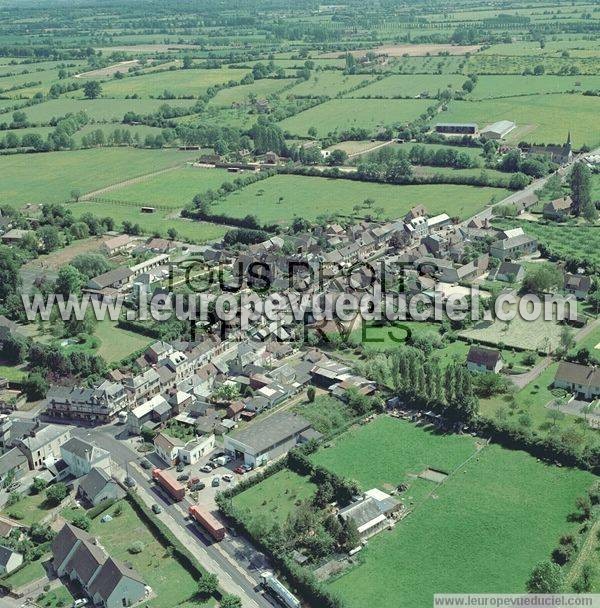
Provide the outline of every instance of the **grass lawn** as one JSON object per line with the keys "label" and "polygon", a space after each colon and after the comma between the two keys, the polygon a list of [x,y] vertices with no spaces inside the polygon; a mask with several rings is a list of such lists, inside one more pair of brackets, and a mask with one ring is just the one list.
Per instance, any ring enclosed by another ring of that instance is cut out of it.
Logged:
{"label": "grass lawn", "polygon": [[[102,84],[102,97],[122,97],[135,94],[141,97],[156,97],[167,91],[175,95],[199,96],[204,94],[209,87],[233,81],[239,82],[249,71],[241,69],[218,68],[220,69],[198,69],[182,70],[148,73],[143,75],[111,80]],[[160,100],[160,103],[170,103],[174,100]],[[193,101],[187,100],[188,105],[193,105]],[[82,91],[77,94],[83,96]]]}
{"label": "grass lawn", "polygon": [[231,182],[239,175],[230,173],[223,169],[207,169],[186,165],[174,170],[163,173],[142,181],[113,190],[101,196],[102,201],[106,199],[121,202],[130,202],[139,205],[158,205],[162,207],[181,208],[191,201],[196,194],[205,192],[210,189],[216,190],[225,182]]}
{"label": "grass lawn", "polygon": [[386,98],[401,97],[414,97],[422,93],[427,91],[432,98],[439,92],[445,89],[461,90],[462,84],[466,81],[467,77],[460,74],[447,74],[443,75],[431,74],[416,74],[412,75],[392,75],[348,94],[349,97],[382,97]]}
{"label": "grass lawn", "polygon": [[[302,80],[288,92],[291,94],[301,96],[324,96],[333,97],[365,82],[369,82],[373,78],[367,75],[347,75],[340,71],[323,71],[321,72],[313,72],[308,80]],[[359,95],[357,91],[350,96]]]}
{"label": "grass lawn", "polygon": [[297,405],[293,408],[295,412],[301,415],[311,422],[314,429],[323,434],[327,435],[341,428],[350,420],[352,415],[347,405],[342,402],[338,399],[326,394],[316,395],[314,402],[303,402]]}
{"label": "grass lawn", "polygon": [[279,123],[284,130],[294,135],[305,136],[311,127],[315,128],[319,136],[324,136],[331,132],[348,130],[353,127],[366,129],[373,132],[385,126],[400,125],[411,121],[419,117],[432,102],[425,100],[378,100],[375,104],[372,100],[358,99],[334,99],[318,105],[286,119]]}
{"label": "grass lawn", "polygon": [[[584,348],[588,348],[592,354],[599,358],[600,358],[600,324],[595,329],[590,332],[584,339],[577,343],[577,349]],[[2,375],[2,372],[0,367],[0,375]]]}
{"label": "grass lawn", "polygon": [[[43,491],[38,494],[25,495],[14,505],[10,507],[4,507],[3,512],[16,519],[21,523],[28,526],[41,521],[56,505],[49,505],[46,501],[46,492]],[[20,517],[14,517],[17,513]]]}
{"label": "grass lawn", "polygon": [[[83,110],[91,118],[97,121],[105,121],[118,122],[122,120],[126,112],[131,111],[140,114],[150,114],[156,112],[160,106],[166,103],[172,106],[183,107],[190,107],[194,106],[194,100],[186,99],[161,100],[157,99],[111,99],[99,98],[91,100],[85,99],[60,98],[50,100],[23,109],[31,123],[48,123],[53,118],[64,116],[69,113],[76,113]],[[156,93],[163,93],[162,89]]]}
{"label": "grass lawn", "polygon": [[315,454],[311,458],[316,465],[320,465],[344,477],[355,479],[365,491],[375,487],[388,490],[404,482],[409,482],[417,475],[427,468],[431,468],[448,473],[461,464],[476,451],[476,440],[470,436],[446,435],[421,429],[411,423],[386,416],[381,416],[367,426],[359,426],[336,438],[331,448],[322,448]]}
{"label": "grass lawn", "polygon": [[0,364],[0,377],[6,378],[10,381],[19,381],[28,374],[24,371],[20,366],[8,365]]}
{"label": "grass lawn", "polygon": [[158,210],[152,214],[141,213],[141,206],[129,203],[109,202],[102,202],[92,200],[78,203],[70,203],[69,207],[77,218],[88,211],[101,218],[109,216],[114,219],[118,227],[124,221],[129,221],[133,223],[139,223],[144,234],[158,233],[165,237],[169,228],[175,228],[179,236],[190,242],[199,243],[215,239],[220,239],[230,228],[226,226],[205,222],[192,221],[179,217],[177,210]]}
{"label": "grass lawn", "polygon": [[26,203],[59,202],[69,201],[71,190],[77,189],[84,193],[105,187],[118,182],[182,163],[194,157],[193,153],[174,150],[153,150],[129,148],[99,148],[86,150],[44,153],[31,155],[19,154],[0,157],[0,172],[3,178],[0,184],[0,199],[13,206],[19,207]]}
{"label": "grass lawn", "polygon": [[[451,101],[447,111],[439,114],[434,122],[476,122],[482,128],[488,124],[500,120],[507,119],[516,123],[518,127],[508,136],[508,140],[525,141],[536,143],[564,143],[570,130],[573,144],[576,148],[585,144],[595,148],[600,142],[600,131],[590,127],[597,113],[598,103],[597,98],[578,95],[556,94],[476,101]],[[561,117],[560,121],[556,120],[557,115]]]}
{"label": "grass lawn", "polygon": [[153,340],[146,336],[120,328],[113,322],[108,319],[97,323],[94,334],[101,342],[97,352],[100,355],[109,363],[119,361],[136,351],[148,346]]}
{"label": "grass lawn", "polygon": [[[395,605],[424,608],[432,606],[432,595],[437,592],[458,593],[523,592],[528,578],[536,563],[548,557],[562,535],[576,530],[578,524],[568,522],[567,516],[575,510],[575,501],[591,484],[594,477],[587,472],[545,465],[523,452],[506,450],[496,445],[490,445],[458,472],[435,490],[435,496],[426,500],[390,532],[384,532],[371,539],[360,555],[361,564],[330,583],[331,589],[339,594],[349,608],[361,608],[366,605],[376,608],[388,606],[390,597],[394,597]],[[362,452],[354,452],[357,467],[364,460],[372,460],[371,441],[366,440],[362,445]],[[395,443],[400,443],[406,435],[400,434]]]}
{"label": "grass lawn", "polygon": [[283,469],[258,484],[251,487],[234,497],[233,501],[236,508],[241,509],[244,513],[244,519],[251,529],[255,525],[266,520],[271,524],[276,522],[282,525],[290,514],[300,502],[311,498],[317,487],[306,477],[301,476],[287,469]]}
{"label": "grass lawn", "polygon": [[47,574],[43,566],[43,561],[51,556],[47,555],[37,560],[32,561],[16,572],[7,577],[2,579],[2,582],[10,585],[12,589],[17,589],[32,582],[42,578]]}
{"label": "grass lawn", "polygon": [[408,185],[404,186],[370,183],[341,179],[333,179],[292,175],[277,175],[234,192],[214,205],[215,211],[234,217],[242,217],[253,213],[264,223],[289,223],[295,215],[311,220],[324,213],[347,215],[353,214],[353,207],[368,198],[375,200],[374,207],[382,207],[385,218],[401,218],[413,205],[424,204],[431,215],[446,212],[451,215],[466,218],[483,209],[492,199],[499,200],[510,194],[507,190],[496,188],[482,188],[458,185]]}
{"label": "grass lawn", "polygon": [[[128,562],[152,588],[158,597],[149,601],[146,605],[153,608],[171,608],[194,599],[197,584],[193,577],[172,557],[167,553],[167,549],[156,539],[128,502],[123,500],[119,503],[122,507],[122,513],[106,523],[101,523],[101,516],[95,519],[89,532],[96,537],[111,556],[117,559]],[[140,541],[144,546],[143,552],[136,554],[131,554],[128,549],[134,541]],[[116,507],[111,507],[108,512],[112,515]]]}
{"label": "grass lawn", "polygon": [[61,585],[44,593],[41,598],[36,602],[43,608],[59,608],[67,606],[70,606],[74,599],[66,587]]}

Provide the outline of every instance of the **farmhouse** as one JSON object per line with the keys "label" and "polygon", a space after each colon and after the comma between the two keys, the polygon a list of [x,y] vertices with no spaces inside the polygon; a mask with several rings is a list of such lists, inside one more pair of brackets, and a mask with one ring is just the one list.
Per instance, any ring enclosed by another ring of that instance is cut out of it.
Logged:
{"label": "farmhouse", "polygon": [[147,593],[146,585],[139,575],[132,569],[108,556],[104,550],[91,535],[66,522],[52,542],[53,568],[59,577],[67,577],[72,581],[77,581],[91,602],[104,608],[120,608],[134,604],[144,598]]}
{"label": "farmhouse", "polygon": [[554,386],[558,388],[562,388],[575,394],[577,398],[589,400],[600,397],[600,368],[562,361],[559,366],[554,379]]}
{"label": "farmhouse", "polygon": [[524,267],[520,264],[508,261],[506,261],[501,263],[498,267],[494,277],[493,278],[498,281],[513,283],[522,281],[525,275]]}
{"label": "farmhouse", "polygon": [[29,234],[34,232],[30,230],[16,229],[17,228],[10,230],[1,236],[0,239],[3,244],[9,245],[18,244]]}
{"label": "farmhouse", "polygon": [[487,126],[479,132],[482,139],[494,139],[496,140],[505,138],[510,132],[516,128],[516,123],[506,120],[502,120]]}
{"label": "farmhouse", "polygon": [[396,499],[376,488],[363,493],[365,494],[357,500],[338,512],[338,516],[341,520],[346,521],[352,519],[356,525],[360,536],[364,539],[374,535],[385,528],[389,523],[389,516],[402,508],[402,504]]}
{"label": "farmhouse", "polygon": [[136,242],[128,235],[124,234],[105,240],[102,246],[103,251],[108,255],[111,256],[130,251]]}
{"label": "farmhouse", "polygon": [[497,373],[503,368],[503,361],[500,351],[476,346],[471,346],[467,356],[467,370],[474,372],[484,372]]}
{"label": "farmhouse", "polygon": [[435,127],[435,131],[439,133],[445,134],[458,135],[475,135],[478,130],[478,125],[475,123],[438,123]]}
{"label": "farmhouse", "polygon": [[314,437],[318,438],[320,434],[313,430],[310,422],[299,415],[287,412],[278,412],[235,433],[224,437],[224,448],[227,453],[234,454],[236,458],[243,457],[246,464],[253,466],[260,466],[287,453],[293,447]]}
{"label": "farmhouse", "polygon": [[571,136],[569,132],[566,143],[561,146],[551,145],[545,146],[543,145],[539,146],[535,145],[523,147],[523,151],[528,154],[544,154],[548,156],[552,162],[563,165],[569,162],[573,159],[573,155],[571,141]]}
{"label": "farmhouse", "polygon": [[565,196],[553,200],[545,204],[543,208],[543,217],[547,219],[551,219],[555,221],[563,221],[568,218],[572,210],[573,202],[570,196]]}
{"label": "farmhouse", "polygon": [[490,246],[490,255],[504,261],[507,260],[512,260],[522,256],[534,253],[537,249],[537,240],[525,234],[515,236],[496,241]]}
{"label": "farmhouse", "polygon": [[566,273],[564,279],[564,290],[573,295],[578,299],[583,300],[587,298],[592,287],[592,280],[590,276],[577,274],[572,274]]}
{"label": "farmhouse", "polygon": [[89,280],[86,287],[90,290],[101,291],[109,288],[116,289],[120,289],[128,284],[133,274],[129,268],[125,267],[118,267],[95,277]]}

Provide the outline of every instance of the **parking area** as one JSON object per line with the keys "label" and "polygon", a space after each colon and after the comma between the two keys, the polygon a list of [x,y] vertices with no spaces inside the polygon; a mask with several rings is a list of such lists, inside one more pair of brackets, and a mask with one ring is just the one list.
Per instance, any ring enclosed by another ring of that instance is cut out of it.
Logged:
{"label": "parking area", "polygon": [[254,472],[246,469],[242,474],[243,459],[231,459],[223,452],[222,448],[218,447],[209,454],[193,465],[185,465],[169,466],[160,458],[156,452],[150,452],[140,457],[140,465],[150,473],[151,468],[156,467],[168,471],[174,477],[188,488],[188,496],[201,506],[211,510],[216,508],[215,497],[218,492],[234,486],[242,479]]}

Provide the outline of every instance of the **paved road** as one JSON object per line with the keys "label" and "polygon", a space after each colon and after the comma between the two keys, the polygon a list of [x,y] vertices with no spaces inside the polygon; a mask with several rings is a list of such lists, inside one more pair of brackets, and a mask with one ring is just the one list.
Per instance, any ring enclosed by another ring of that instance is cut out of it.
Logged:
{"label": "paved road", "polygon": [[234,593],[242,598],[244,608],[272,608],[272,603],[258,589],[260,572],[269,567],[266,557],[254,549],[250,542],[240,537],[227,536],[221,543],[215,543],[196,525],[186,519],[186,511],[190,503],[186,499],[179,504],[173,504],[170,498],[159,488],[149,481],[148,475],[134,464],[141,456],[131,448],[129,443],[118,436],[124,429],[120,426],[108,425],[92,429],[78,427],[73,431],[73,435],[92,441],[100,447],[109,451],[113,460],[119,467],[128,471],[129,475],[135,479],[142,498],[161,505],[164,510],[164,520],[166,524],[176,524],[175,529],[169,525],[172,530],[196,555],[202,565],[218,576],[221,584],[228,592]]}

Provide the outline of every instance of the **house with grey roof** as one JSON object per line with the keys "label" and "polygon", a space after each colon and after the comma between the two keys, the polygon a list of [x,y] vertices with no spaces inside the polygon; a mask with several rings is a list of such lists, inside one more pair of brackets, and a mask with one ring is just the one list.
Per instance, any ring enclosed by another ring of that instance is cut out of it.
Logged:
{"label": "house with grey roof", "polygon": [[0,545],[0,575],[5,574],[9,574],[21,566],[23,562],[23,555],[8,547]]}
{"label": "house with grey roof", "polygon": [[120,289],[125,286],[128,285],[133,274],[132,270],[126,267],[119,267],[108,271],[89,280],[86,287],[90,290],[95,291],[101,291],[107,288]]}
{"label": "house with grey roof", "polygon": [[352,520],[355,524],[361,538],[367,538],[379,532],[389,525],[390,521],[390,516],[394,513],[402,509],[402,504],[395,498],[376,488],[368,491],[349,505],[339,510],[338,517],[343,521]]}
{"label": "house with grey roof", "polygon": [[113,478],[103,469],[94,467],[80,481],[78,489],[78,495],[90,504],[96,506],[105,500],[115,500],[125,497],[125,492]]}
{"label": "house with grey roof", "polygon": [[600,397],[600,368],[591,366],[587,366],[561,360],[554,379],[554,387],[565,389],[575,394],[580,399],[585,399],[590,400]]}
{"label": "house with grey roof", "polygon": [[74,437],[61,446],[60,450],[62,459],[67,463],[70,474],[77,478],[81,477],[90,473],[93,468],[103,469],[110,474],[111,468],[111,461],[109,452],[77,437]]}
{"label": "house with grey roof", "polygon": [[508,260],[513,260],[525,255],[531,254],[537,251],[537,240],[525,234],[521,234],[493,242],[490,248],[490,255],[503,261]]}
{"label": "house with grey roof", "polygon": [[52,543],[53,566],[57,575],[62,578],[67,577],[72,581],[77,581],[92,603],[105,608],[120,608],[133,605],[146,597],[149,590],[137,572],[109,556],[93,536],[67,522],[61,529]]}
{"label": "house with grey roof", "polygon": [[50,458],[53,460],[60,458],[60,447],[71,438],[71,427],[52,424],[47,424],[31,430],[29,434],[21,439],[16,440],[15,444],[26,457],[31,470],[35,469],[39,469],[45,466],[45,461]]}
{"label": "house with grey roof", "polygon": [[21,479],[29,470],[27,458],[18,448],[12,448],[0,457],[0,482],[1,482],[10,477],[15,480]]}

